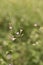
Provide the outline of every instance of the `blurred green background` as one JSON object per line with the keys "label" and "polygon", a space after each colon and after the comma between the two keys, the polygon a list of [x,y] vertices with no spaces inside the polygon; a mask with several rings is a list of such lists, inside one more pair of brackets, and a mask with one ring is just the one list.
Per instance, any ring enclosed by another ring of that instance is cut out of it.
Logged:
{"label": "blurred green background", "polygon": [[0,65],[43,65],[43,0],[0,0]]}

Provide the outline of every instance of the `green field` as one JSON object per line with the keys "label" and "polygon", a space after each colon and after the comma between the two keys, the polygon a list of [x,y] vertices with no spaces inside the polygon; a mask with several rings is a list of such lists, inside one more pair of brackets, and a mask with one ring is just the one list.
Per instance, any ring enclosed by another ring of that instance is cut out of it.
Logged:
{"label": "green field", "polygon": [[0,0],[0,65],[43,65],[43,0]]}

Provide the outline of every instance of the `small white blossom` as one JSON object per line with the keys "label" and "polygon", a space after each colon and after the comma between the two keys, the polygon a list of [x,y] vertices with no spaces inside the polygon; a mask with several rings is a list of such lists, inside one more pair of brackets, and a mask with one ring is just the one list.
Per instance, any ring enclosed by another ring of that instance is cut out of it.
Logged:
{"label": "small white blossom", "polygon": [[40,44],[38,43],[40,42],[36,42],[36,45]]}
{"label": "small white blossom", "polygon": [[35,23],[34,26],[37,27],[39,25]]}
{"label": "small white blossom", "polygon": [[34,46],[39,44],[39,42],[37,42],[35,43],[31,44]]}
{"label": "small white blossom", "polygon": [[16,38],[12,38],[12,41],[16,40]]}
{"label": "small white blossom", "polygon": [[12,26],[10,26],[9,29],[12,30]]}
{"label": "small white blossom", "polygon": [[32,45],[35,46],[37,44],[33,43]]}
{"label": "small white blossom", "polygon": [[18,35],[19,35],[19,32],[15,33]]}
{"label": "small white blossom", "polygon": [[20,33],[24,30],[20,29]]}
{"label": "small white blossom", "polygon": [[17,39],[12,35],[9,36],[9,38],[13,41]]}

